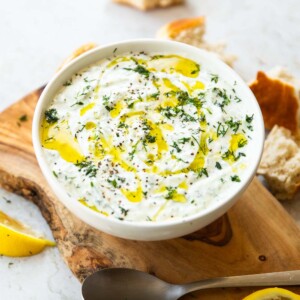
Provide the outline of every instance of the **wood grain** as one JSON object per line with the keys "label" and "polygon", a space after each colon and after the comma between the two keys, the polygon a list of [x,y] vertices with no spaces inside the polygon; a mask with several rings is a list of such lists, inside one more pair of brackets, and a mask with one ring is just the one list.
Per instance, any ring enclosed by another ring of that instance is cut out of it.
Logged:
{"label": "wood grain", "polygon": [[[169,282],[176,283],[182,283],[211,277],[300,269],[300,231],[296,224],[269,192],[255,179],[236,205],[224,216],[207,227],[197,232],[181,238],[157,242],[138,242],[113,237],[96,230],[83,223],[70,213],[54,196],[43,177],[37,164],[33,150],[31,139],[31,124],[34,109],[42,88],[25,97],[0,114],[0,185],[8,190],[21,195],[32,201],[38,206],[49,225],[57,242],[59,250],[68,265],[77,278],[81,281],[90,274],[99,269],[109,267],[129,267],[149,272]],[[183,299],[240,299],[255,289],[251,288],[222,289],[198,292],[184,297]],[[19,122],[19,117],[25,114],[28,118],[27,122]],[[300,293],[300,289],[295,287],[293,290]]]}

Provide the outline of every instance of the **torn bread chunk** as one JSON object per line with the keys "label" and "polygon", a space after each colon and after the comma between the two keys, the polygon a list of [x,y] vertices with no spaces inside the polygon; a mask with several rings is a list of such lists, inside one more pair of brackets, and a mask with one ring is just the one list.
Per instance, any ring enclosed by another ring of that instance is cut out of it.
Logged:
{"label": "torn bread chunk", "polygon": [[298,132],[300,118],[299,113],[300,87],[300,82],[282,68],[281,67],[277,67],[266,73],[260,71],[257,73],[257,77],[249,86],[257,99],[263,114],[266,129],[271,129],[275,125],[282,126],[290,130],[294,133]]}
{"label": "torn bread chunk", "polygon": [[268,136],[265,143],[262,159],[257,173],[264,176],[268,184],[271,191],[278,200],[287,200],[292,199],[295,194],[298,190],[300,186],[300,154],[299,139],[292,135],[291,131],[282,127],[275,125]]}
{"label": "torn bread chunk", "polygon": [[161,7],[166,7],[183,3],[185,1],[183,0],[113,0],[114,2],[128,5],[132,6],[141,10],[148,10]]}
{"label": "torn bread chunk", "polygon": [[214,53],[228,65],[232,66],[236,58],[235,56],[226,54],[224,52],[226,46],[224,43],[210,44],[206,42],[204,38],[205,30],[205,17],[201,16],[200,17],[183,19],[176,20],[167,24],[160,29],[157,33],[157,38],[173,40],[195,46],[196,47],[201,48]]}

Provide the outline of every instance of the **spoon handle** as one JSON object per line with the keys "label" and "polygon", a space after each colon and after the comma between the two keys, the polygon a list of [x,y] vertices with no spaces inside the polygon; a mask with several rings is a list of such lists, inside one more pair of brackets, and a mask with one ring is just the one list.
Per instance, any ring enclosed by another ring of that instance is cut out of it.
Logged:
{"label": "spoon handle", "polygon": [[300,270],[296,270],[290,271],[267,273],[250,275],[235,276],[229,277],[222,277],[211,279],[204,280],[187,284],[182,285],[183,290],[187,293],[198,290],[206,289],[210,288],[233,287],[239,287],[262,286],[277,286],[300,285]]}

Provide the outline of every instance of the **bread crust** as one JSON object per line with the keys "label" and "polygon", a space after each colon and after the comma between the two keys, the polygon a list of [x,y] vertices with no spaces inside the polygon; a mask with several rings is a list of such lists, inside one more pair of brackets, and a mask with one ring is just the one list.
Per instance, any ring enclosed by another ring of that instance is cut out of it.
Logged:
{"label": "bread crust", "polygon": [[289,83],[276,78],[272,78],[260,70],[257,74],[256,80],[249,85],[257,100],[261,108],[264,120],[265,126],[268,129],[272,129],[273,126],[277,125],[282,126],[290,130],[294,133],[296,133],[298,129],[298,119],[299,101],[295,87]]}
{"label": "bread crust", "polygon": [[171,5],[176,5],[180,4],[184,2],[184,0],[112,0],[116,3],[118,3],[128,5],[144,11],[153,9],[155,8],[173,6]]}

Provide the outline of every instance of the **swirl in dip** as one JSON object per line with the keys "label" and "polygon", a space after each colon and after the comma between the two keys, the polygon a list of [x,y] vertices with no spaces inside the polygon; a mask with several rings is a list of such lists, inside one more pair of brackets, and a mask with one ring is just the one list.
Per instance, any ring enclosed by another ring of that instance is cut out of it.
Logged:
{"label": "swirl in dip", "polygon": [[252,122],[255,114],[246,106],[235,90],[236,82],[227,82],[212,70],[203,68],[198,62],[177,55],[167,54],[150,55],[143,53],[127,53],[120,56],[114,54],[110,57],[86,68],[76,74],[62,86],[45,112],[41,132],[42,144],[47,161],[54,175],[71,198],[106,216],[129,221],[151,221],[156,222],[183,218],[197,213],[216,201],[222,199],[230,189],[237,189],[249,163],[247,154],[253,130]]}

